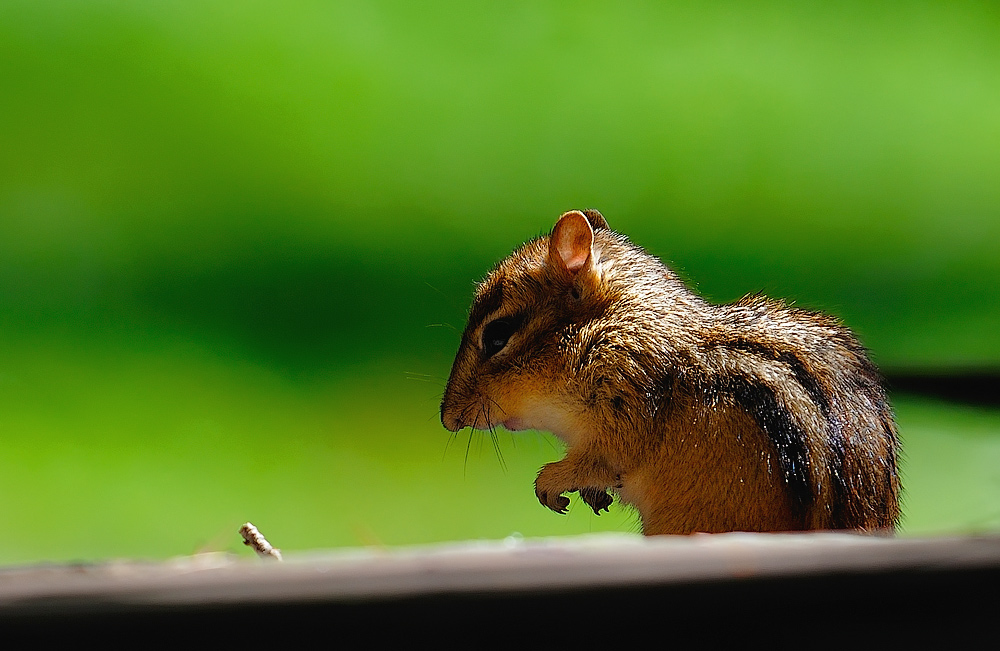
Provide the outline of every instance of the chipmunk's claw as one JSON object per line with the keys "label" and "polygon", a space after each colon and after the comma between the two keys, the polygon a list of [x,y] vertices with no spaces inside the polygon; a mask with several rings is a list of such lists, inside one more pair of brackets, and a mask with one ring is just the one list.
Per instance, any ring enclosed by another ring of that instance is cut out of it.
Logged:
{"label": "chipmunk's claw", "polygon": [[568,493],[579,492],[581,498],[598,516],[601,511],[609,511],[609,507],[613,502],[613,497],[602,487],[585,485],[593,480],[585,480],[584,488],[579,488],[581,482],[573,466],[565,460],[547,464],[539,471],[535,481],[535,489],[536,495],[541,504],[558,513],[566,513],[571,500],[563,494]]}
{"label": "chipmunk's claw", "polygon": [[590,506],[596,515],[600,515],[601,510],[608,512],[610,506],[613,502],[613,498],[604,490],[597,488],[584,488],[579,491],[581,499]]}
{"label": "chipmunk's claw", "polygon": [[570,503],[569,498],[559,494],[550,494],[546,492],[536,492],[536,495],[542,505],[560,514],[565,514]]}

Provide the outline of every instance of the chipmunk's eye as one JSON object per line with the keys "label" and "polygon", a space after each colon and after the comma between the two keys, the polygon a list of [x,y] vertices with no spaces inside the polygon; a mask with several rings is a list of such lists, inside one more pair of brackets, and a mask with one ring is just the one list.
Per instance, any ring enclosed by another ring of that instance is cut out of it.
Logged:
{"label": "chipmunk's eye", "polygon": [[520,326],[522,319],[515,317],[510,318],[500,318],[491,322],[484,327],[482,335],[482,346],[484,356],[488,359],[506,347],[508,341],[511,336]]}

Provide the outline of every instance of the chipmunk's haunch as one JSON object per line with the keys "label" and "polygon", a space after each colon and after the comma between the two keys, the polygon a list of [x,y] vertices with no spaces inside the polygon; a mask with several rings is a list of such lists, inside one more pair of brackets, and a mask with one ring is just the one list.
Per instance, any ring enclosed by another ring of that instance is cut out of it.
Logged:
{"label": "chipmunk's haunch", "polygon": [[564,494],[576,491],[597,513],[611,504],[610,490],[640,511],[645,534],[823,529],[893,530],[898,518],[897,433],[877,370],[853,335],[830,316],[792,308],[760,296],[748,296],[730,305],[711,305],[690,291],[668,268],[609,228],[598,211],[571,211],[560,217],[550,236],[532,240],[497,265],[478,288],[441,406],[442,423],[450,430],[473,428],[541,429],[553,432],[567,444],[566,457],[541,468],[534,486],[541,504],[563,513],[570,502]]}

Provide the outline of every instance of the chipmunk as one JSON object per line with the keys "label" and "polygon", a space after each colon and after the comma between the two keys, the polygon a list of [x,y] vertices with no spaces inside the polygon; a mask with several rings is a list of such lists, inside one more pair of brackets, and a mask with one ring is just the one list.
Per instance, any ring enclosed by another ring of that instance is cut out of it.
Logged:
{"label": "chipmunk", "polygon": [[478,286],[441,404],[441,422],[451,432],[465,428],[551,431],[567,444],[565,458],[542,467],[534,484],[542,505],[564,514],[573,491],[598,514],[610,506],[613,493],[639,511],[644,535],[703,532],[844,529],[893,532],[899,518],[898,435],[878,371],[859,342],[835,317],[791,307],[760,295],[748,295],[731,304],[712,304],[699,297],[658,260],[611,229],[598,210],[563,213],[549,235],[529,241],[497,265]]}

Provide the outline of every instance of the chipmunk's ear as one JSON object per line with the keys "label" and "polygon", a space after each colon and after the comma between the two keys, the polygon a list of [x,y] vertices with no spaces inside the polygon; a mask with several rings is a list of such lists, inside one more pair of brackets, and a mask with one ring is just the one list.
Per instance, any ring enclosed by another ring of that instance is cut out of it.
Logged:
{"label": "chipmunk's ear", "polygon": [[549,263],[556,267],[564,269],[574,275],[589,265],[593,265],[592,252],[594,237],[594,230],[586,215],[579,211],[570,211],[561,216],[554,227],[549,240],[549,251],[548,255]]}
{"label": "chipmunk's ear", "polygon": [[601,229],[610,230],[608,223],[602,214],[597,209],[586,209],[582,211],[594,231],[601,230]]}

